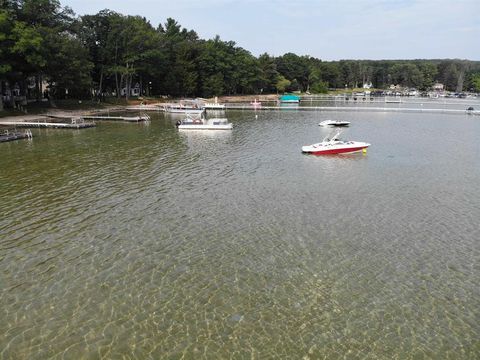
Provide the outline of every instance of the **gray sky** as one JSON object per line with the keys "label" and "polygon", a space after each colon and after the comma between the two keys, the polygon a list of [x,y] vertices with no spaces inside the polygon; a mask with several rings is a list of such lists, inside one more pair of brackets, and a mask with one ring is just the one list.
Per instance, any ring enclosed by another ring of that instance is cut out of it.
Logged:
{"label": "gray sky", "polygon": [[225,41],[234,41],[257,56],[265,52],[275,56],[290,52],[300,55],[309,55],[325,60],[354,59],[430,59],[454,58],[480,60],[480,0],[284,0],[88,0],[61,0],[62,5],[71,7],[78,15],[93,14],[107,8],[126,15],[140,15],[146,17],[155,28],[159,23],[163,23],[171,16],[185,28],[196,31],[201,38],[208,39],[218,34]]}

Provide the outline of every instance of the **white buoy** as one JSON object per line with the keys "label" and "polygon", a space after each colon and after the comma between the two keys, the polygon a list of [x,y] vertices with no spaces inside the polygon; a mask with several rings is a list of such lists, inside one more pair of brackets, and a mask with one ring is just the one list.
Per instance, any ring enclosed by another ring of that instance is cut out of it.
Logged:
{"label": "white buoy", "polygon": [[256,113],[255,118],[258,119],[258,114],[257,115]]}

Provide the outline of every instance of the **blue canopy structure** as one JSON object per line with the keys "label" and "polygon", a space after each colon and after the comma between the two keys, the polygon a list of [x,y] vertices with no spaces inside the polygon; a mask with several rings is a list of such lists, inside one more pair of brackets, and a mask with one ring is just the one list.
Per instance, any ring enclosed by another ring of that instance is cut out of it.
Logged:
{"label": "blue canopy structure", "polygon": [[287,94],[280,97],[280,102],[285,102],[296,103],[300,102],[300,97],[296,95],[291,94]]}

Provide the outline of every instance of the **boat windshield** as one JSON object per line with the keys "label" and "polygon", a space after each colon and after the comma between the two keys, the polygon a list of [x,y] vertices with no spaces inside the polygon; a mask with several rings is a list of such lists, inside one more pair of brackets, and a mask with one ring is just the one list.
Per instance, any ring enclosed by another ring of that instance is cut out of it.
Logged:
{"label": "boat windshield", "polygon": [[187,113],[185,119],[182,120],[182,124],[203,124],[203,120],[201,116],[195,114],[191,114]]}
{"label": "boat windshield", "polygon": [[336,132],[332,132],[328,135],[321,141],[325,142],[336,141],[340,141],[339,135],[340,136],[342,132],[340,131],[334,131]]}

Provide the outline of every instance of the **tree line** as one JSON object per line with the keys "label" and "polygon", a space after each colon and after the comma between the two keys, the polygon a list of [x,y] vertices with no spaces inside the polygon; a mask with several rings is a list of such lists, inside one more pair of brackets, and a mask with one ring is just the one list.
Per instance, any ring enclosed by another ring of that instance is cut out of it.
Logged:
{"label": "tree line", "polygon": [[167,95],[175,97],[207,97],[230,94],[254,94],[296,91],[322,93],[332,89],[356,88],[370,82],[375,88],[386,88],[392,84],[427,90],[436,82],[442,83],[449,91],[480,91],[480,62],[464,60],[355,60],[323,61],[317,58],[289,53],[276,57],[266,53],[257,57],[230,41],[223,41],[218,35],[213,39],[200,39],[195,31],[184,28],[171,17],[155,28],[145,17],[124,15],[106,9],[94,15],[75,16],[71,9],[62,6],[58,0],[0,0],[0,94],[17,87],[17,92],[38,99],[46,95],[41,92],[41,83],[48,83],[48,97],[53,98],[101,98],[105,96],[128,97],[133,94],[151,96]]}

